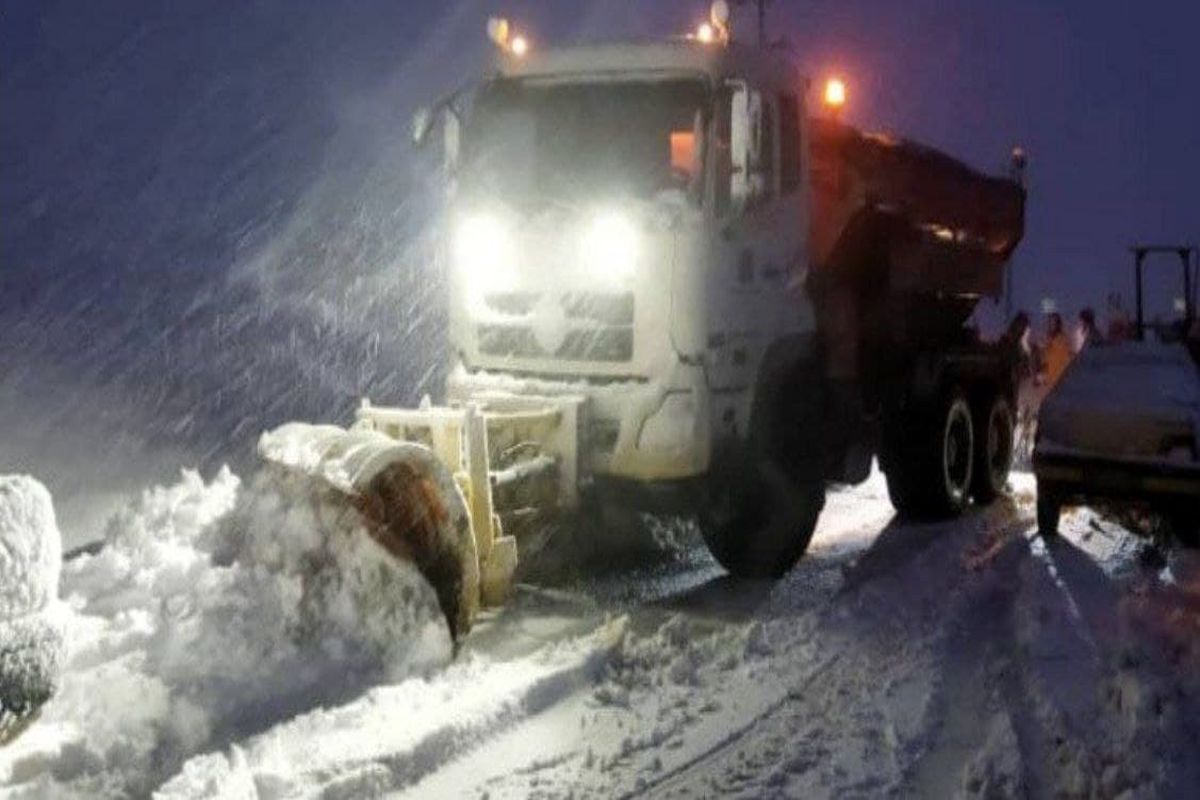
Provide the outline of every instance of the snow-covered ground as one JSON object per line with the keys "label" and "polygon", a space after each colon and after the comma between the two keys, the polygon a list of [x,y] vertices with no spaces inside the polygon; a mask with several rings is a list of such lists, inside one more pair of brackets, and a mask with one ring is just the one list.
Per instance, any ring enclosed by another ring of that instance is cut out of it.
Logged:
{"label": "snow-covered ground", "polygon": [[[0,590],[0,646],[26,640],[51,655],[36,662],[0,647],[0,670],[16,665],[57,691],[18,740],[0,749],[0,797],[230,797],[768,795],[1185,796],[1199,784],[1200,568],[1182,553],[1148,567],[1137,539],[1087,511],[1067,514],[1059,542],[1032,536],[1031,486],[1020,480],[1014,501],[942,526],[895,522],[880,479],[832,496],[808,556],[778,585],[727,579],[683,526],[664,522],[656,533],[673,547],[657,564],[520,587],[508,606],[489,613],[454,656],[427,586],[346,529],[329,546],[312,538],[314,509],[244,471],[256,435],[287,419],[342,422],[361,395],[408,403],[437,386],[444,350],[440,281],[430,257],[439,202],[433,154],[415,155],[405,143],[410,114],[477,70],[489,2],[466,0],[444,6],[379,1],[267,0],[219,5],[203,0],[130,0],[117,15],[105,3],[8,3],[0,32],[0,245],[0,475],[31,473],[49,487],[55,506],[29,481],[4,478],[14,498],[0,573],[10,584],[61,531],[65,551],[104,538],[106,547],[79,551],[62,566],[58,598]],[[574,6],[556,39],[671,29],[676,10],[600,0]]]}
{"label": "snow-covered ground", "polygon": [[[1014,499],[945,524],[903,524],[893,519],[881,478],[833,495],[808,556],[777,585],[731,580],[695,551],[694,535],[684,528],[656,567],[551,586],[522,586],[509,606],[488,613],[452,661],[434,600],[400,568],[391,577],[394,593],[355,579],[299,584],[297,560],[314,556],[311,510],[290,502],[285,488],[223,472],[208,484],[190,472],[174,485],[152,490],[113,519],[104,550],[67,561],[62,572],[69,647],[60,691],[24,735],[0,752],[0,797],[140,795],[156,790],[163,797],[410,796],[414,797],[764,796],[1184,796],[1200,782],[1200,562],[1175,552],[1166,567],[1143,565],[1141,541],[1085,509],[1066,515],[1061,540],[1045,542],[1032,533],[1030,481],[1017,475]],[[353,531],[332,546],[337,575],[365,576],[376,562]]]}

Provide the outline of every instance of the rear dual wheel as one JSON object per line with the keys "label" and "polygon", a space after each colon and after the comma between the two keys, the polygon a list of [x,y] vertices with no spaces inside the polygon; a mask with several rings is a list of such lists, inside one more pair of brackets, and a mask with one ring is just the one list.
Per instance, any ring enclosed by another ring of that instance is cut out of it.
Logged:
{"label": "rear dual wheel", "polygon": [[997,395],[989,397],[985,396],[978,405],[974,416],[975,446],[972,493],[977,502],[988,503],[1005,492],[1014,457],[1015,447],[1015,420],[1011,405],[1005,397]]}
{"label": "rear dual wheel", "polygon": [[957,515],[965,509],[972,497],[978,502],[987,503],[1004,493],[1014,455],[1014,419],[1009,401],[1001,395],[988,393],[980,396],[973,405],[959,389],[955,388],[946,391],[911,417],[892,420],[885,445],[885,465],[889,494],[895,508],[902,513],[915,516],[939,518]]}
{"label": "rear dual wheel", "polygon": [[922,517],[944,517],[960,513],[968,504],[974,475],[975,439],[973,416],[965,396],[959,390],[950,390],[940,396],[912,420],[893,420],[888,433],[886,473],[889,495],[895,508],[904,514]]}

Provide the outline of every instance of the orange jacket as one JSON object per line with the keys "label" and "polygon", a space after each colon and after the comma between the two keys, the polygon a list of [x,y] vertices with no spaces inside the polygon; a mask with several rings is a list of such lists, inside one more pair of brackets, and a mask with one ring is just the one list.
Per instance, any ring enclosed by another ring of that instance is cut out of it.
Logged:
{"label": "orange jacket", "polygon": [[1072,350],[1066,334],[1060,333],[1053,336],[1045,343],[1043,353],[1045,376],[1045,383],[1047,390],[1056,384],[1071,361]]}

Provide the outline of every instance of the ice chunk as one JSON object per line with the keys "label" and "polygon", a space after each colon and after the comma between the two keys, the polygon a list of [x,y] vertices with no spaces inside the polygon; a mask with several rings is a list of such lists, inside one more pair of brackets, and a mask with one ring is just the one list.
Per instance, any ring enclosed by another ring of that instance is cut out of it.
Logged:
{"label": "ice chunk", "polygon": [[[71,618],[71,654],[61,690],[43,710],[40,728],[57,732],[55,741],[39,745],[47,736],[22,738],[24,756],[8,761],[0,751],[0,786],[19,780],[16,764],[39,764],[33,771],[56,782],[51,793],[88,794],[113,785],[132,795],[147,795],[193,754],[222,747],[298,713],[347,700],[372,685],[425,672],[450,660],[452,643],[434,593],[413,565],[392,558],[362,527],[359,517],[327,497],[314,497],[306,484],[291,483],[267,472],[246,483],[226,469],[207,482],[190,470],[175,485],[148,490],[139,502],[112,520],[102,551],[67,562],[63,570],[64,591],[75,611]],[[237,778],[197,768],[195,783],[222,789],[241,786]]]}

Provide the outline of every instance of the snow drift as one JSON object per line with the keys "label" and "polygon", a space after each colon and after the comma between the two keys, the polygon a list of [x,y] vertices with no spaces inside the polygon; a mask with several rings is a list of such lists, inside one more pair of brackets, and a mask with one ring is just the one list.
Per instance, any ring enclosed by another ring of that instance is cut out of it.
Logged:
{"label": "snow drift", "polygon": [[0,476],[0,745],[17,733],[55,691],[62,654],[62,635],[56,614],[61,555],[61,544],[49,491],[34,479],[24,476]]}
{"label": "snow drift", "polygon": [[49,492],[38,481],[26,476],[1,476],[0,481],[0,550],[0,619],[10,619],[44,609],[57,596],[61,559],[61,544]]}
{"label": "snow drift", "polygon": [[451,655],[451,641],[433,591],[410,565],[394,560],[347,516],[265,473],[245,485],[227,468],[206,484],[196,472],[185,472],[177,485],[147,491],[139,503],[111,521],[103,550],[68,562],[64,570],[64,592],[71,607],[67,675],[57,696],[45,708],[37,735],[0,752],[0,783],[23,784],[32,792],[145,795],[172,774],[189,755],[241,738],[312,707],[347,700],[373,683],[398,679],[445,663]]}

